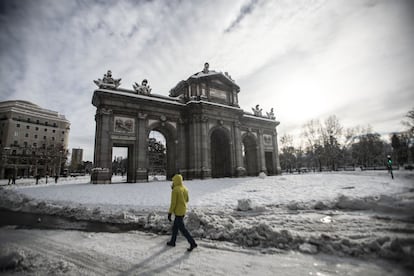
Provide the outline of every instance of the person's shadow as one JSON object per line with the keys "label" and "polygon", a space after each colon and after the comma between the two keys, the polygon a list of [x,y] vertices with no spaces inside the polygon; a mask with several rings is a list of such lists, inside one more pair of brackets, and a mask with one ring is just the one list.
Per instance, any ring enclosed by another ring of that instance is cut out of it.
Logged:
{"label": "person's shadow", "polygon": [[120,275],[151,275],[163,272],[169,268],[179,264],[183,261],[189,258],[190,255],[189,252],[185,251],[181,254],[177,252],[174,253],[170,259],[169,257],[167,262],[157,262],[159,261],[158,257],[172,252],[170,251],[175,248],[169,247],[163,243],[153,247],[153,248],[158,247],[162,247],[153,253],[149,256],[132,267],[128,270],[119,274]]}

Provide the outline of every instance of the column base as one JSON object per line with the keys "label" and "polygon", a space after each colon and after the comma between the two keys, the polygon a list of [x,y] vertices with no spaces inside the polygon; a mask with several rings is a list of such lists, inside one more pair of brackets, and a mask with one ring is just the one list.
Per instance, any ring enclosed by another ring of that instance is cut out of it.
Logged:
{"label": "column base", "polygon": [[145,168],[138,168],[136,171],[136,182],[148,182],[148,170]]}
{"label": "column base", "polygon": [[243,167],[237,167],[236,170],[236,177],[242,177],[246,176],[246,169]]}
{"label": "column base", "polygon": [[111,184],[111,180],[112,176],[108,168],[93,168],[91,174],[91,183],[94,184]]}

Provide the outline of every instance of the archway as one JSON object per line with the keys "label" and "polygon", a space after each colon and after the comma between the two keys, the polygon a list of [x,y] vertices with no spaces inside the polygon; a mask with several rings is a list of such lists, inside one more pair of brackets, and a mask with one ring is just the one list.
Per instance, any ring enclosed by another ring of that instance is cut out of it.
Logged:
{"label": "archway", "polygon": [[211,160],[212,178],[228,177],[232,176],[231,175],[231,169],[230,146],[230,141],[228,136],[226,132],[222,129],[218,128],[211,133]]}
{"label": "archway", "polygon": [[249,176],[255,176],[258,174],[257,157],[257,146],[256,141],[253,135],[246,135],[243,139],[243,147],[244,165],[246,169],[246,174]]}
{"label": "archway", "polygon": [[[164,173],[165,177],[169,180],[173,177],[176,172],[176,149],[177,145],[176,130],[173,126],[167,123],[162,122],[151,125],[148,134],[148,150],[149,148],[149,143],[151,138],[154,138],[154,134],[156,137],[155,139],[162,143],[165,147],[164,162],[157,165],[159,170],[163,170],[161,168],[162,165],[164,168]],[[150,154],[148,154],[148,166],[150,166]]]}
{"label": "archway", "polygon": [[148,173],[149,181],[165,180],[167,175],[167,155],[166,140],[164,135],[158,131],[154,130],[149,133],[148,146],[148,156],[149,160],[148,169]]}
{"label": "archway", "polygon": [[114,145],[112,148],[112,178],[111,182],[114,183],[127,182],[129,169],[128,154],[128,146],[120,145]]}

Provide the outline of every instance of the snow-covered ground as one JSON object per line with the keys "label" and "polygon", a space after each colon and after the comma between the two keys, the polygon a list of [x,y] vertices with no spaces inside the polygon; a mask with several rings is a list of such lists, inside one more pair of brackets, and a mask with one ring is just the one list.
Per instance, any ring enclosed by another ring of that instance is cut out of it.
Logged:
{"label": "snow-covered ground", "polygon": [[[312,173],[297,175],[286,175],[261,178],[255,177],[184,181],[190,192],[189,212],[187,216],[186,223],[192,234],[199,240],[232,242],[238,246],[258,249],[263,253],[273,254],[282,251],[302,252],[311,254],[322,253],[333,255],[338,257],[349,256],[361,258],[377,258],[397,261],[406,266],[414,262],[414,172],[404,171],[396,171],[394,180],[384,171],[357,171],[334,173]],[[88,177],[59,179],[58,185],[52,182],[35,185],[33,180],[18,180],[16,186],[8,186],[3,180],[0,198],[0,207],[27,212],[55,214],[79,219],[123,223],[135,223],[142,230],[160,234],[168,234],[172,226],[166,219],[171,190],[169,181],[157,181],[146,183],[123,184],[121,177],[113,178],[113,185],[91,185]]]}

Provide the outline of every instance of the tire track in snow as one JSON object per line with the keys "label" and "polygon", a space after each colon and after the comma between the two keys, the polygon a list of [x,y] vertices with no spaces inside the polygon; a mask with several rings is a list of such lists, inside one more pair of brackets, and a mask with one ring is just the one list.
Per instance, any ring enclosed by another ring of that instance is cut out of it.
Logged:
{"label": "tire track in snow", "polygon": [[[87,248],[82,248],[77,243],[71,244],[63,242],[58,242],[45,236],[35,235],[28,243],[26,238],[27,234],[17,231],[9,234],[5,240],[7,243],[11,243],[18,246],[23,249],[43,255],[48,258],[52,257],[59,260],[74,264],[75,266],[84,270],[86,275],[114,275],[119,274],[132,265],[124,260],[112,255],[103,254]],[[1,244],[6,244],[2,240]]]}

